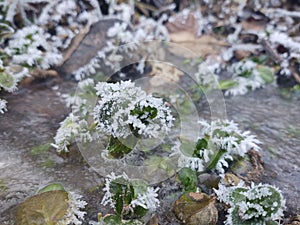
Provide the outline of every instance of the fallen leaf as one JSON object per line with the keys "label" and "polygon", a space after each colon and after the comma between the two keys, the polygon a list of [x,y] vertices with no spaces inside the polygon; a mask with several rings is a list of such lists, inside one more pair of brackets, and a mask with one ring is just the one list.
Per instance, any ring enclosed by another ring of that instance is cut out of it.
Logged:
{"label": "fallen leaf", "polygon": [[167,28],[170,33],[174,33],[182,31],[188,31],[191,33],[196,33],[196,20],[193,13],[189,13],[188,15],[184,15],[184,13],[179,13],[174,17],[170,19],[166,25]]}
{"label": "fallen leaf", "polygon": [[164,63],[154,62],[151,63],[152,67],[152,70],[150,74],[150,76],[154,76],[150,79],[150,83],[154,86],[158,86],[166,83],[173,82],[178,82],[180,78],[180,76],[183,76],[184,74],[182,71],[178,70],[175,66]]}
{"label": "fallen leaf", "polygon": [[205,57],[208,55],[218,55],[224,47],[228,47],[230,45],[226,42],[221,40],[219,40],[214,37],[210,35],[203,35],[199,37],[195,37],[195,35],[189,32],[185,31],[170,34],[170,40],[176,44],[178,44],[178,46],[170,45],[169,50],[172,53],[179,56],[186,58]]}

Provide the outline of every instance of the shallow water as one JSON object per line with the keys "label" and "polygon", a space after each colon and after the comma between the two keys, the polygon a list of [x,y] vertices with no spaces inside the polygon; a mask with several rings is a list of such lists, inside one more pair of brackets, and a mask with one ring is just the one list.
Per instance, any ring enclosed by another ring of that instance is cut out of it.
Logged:
{"label": "shallow water", "polygon": [[[51,142],[61,120],[69,113],[57,94],[58,90],[68,92],[75,85],[71,83],[63,83],[59,81],[60,89],[54,91],[50,87],[42,86],[21,89],[17,94],[5,97],[9,103],[9,112],[0,116],[0,222],[9,225],[9,218],[13,218],[13,214],[15,206],[29,196],[33,195],[42,187],[51,182],[61,182],[67,190],[83,193],[99,184],[101,180],[98,174],[92,171],[82,158],[78,156],[78,152],[65,159],[56,155],[53,149],[39,155],[33,155],[30,151],[32,147]],[[243,129],[252,131],[263,142],[261,153],[265,162],[266,174],[262,180],[275,185],[280,188],[287,199],[287,206],[290,213],[300,212],[300,159],[298,155],[300,148],[300,128],[299,101],[283,99],[276,88],[269,87],[247,94],[249,95],[226,98],[226,105],[229,119],[236,121]],[[203,112],[206,116],[209,112]]]}

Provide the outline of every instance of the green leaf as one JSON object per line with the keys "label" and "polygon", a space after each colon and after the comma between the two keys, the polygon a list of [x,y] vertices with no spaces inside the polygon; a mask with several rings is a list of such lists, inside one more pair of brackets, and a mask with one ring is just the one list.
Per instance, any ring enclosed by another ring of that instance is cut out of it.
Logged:
{"label": "green leaf", "polygon": [[59,183],[52,183],[54,184],[50,184],[39,190],[38,193],[42,193],[50,191],[59,190],[65,191],[63,190],[65,190],[63,186]]}
{"label": "green leaf", "polygon": [[265,82],[265,83],[269,84],[267,83],[272,83],[274,80],[274,75],[272,71],[269,67],[263,66],[257,66],[257,70],[259,73],[259,74],[261,77]]}
{"label": "green leaf", "polygon": [[3,72],[1,72],[0,75],[0,87],[4,87],[2,88],[7,89],[13,88],[15,84],[14,79],[12,76],[7,73]]}
{"label": "green leaf", "polygon": [[207,139],[203,138],[201,139],[199,139],[196,144],[196,147],[193,153],[193,157],[197,157],[201,159],[203,158],[203,153],[202,153],[204,149],[207,149],[208,143]]}
{"label": "green leaf", "polygon": [[212,157],[211,158],[211,159],[207,167],[207,169],[211,170],[214,169],[221,158],[226,152],[227,151],[223,149],[219,149],[221,150],[218,150],[216,154]]}
{"label": "green leaf", "polygon": [[[129,153],[133,150],[130,147],[122,143],[122,140],[118,138],[111,136],[109,142],[108,148],[109,156],[110,154],[113,158],[118,159],[124,157],[124,155]],[[125,141],[124,143],[126,143]],[[129,141],[129,138],[128,139]]]}
{"label": "green leaf", "polygon": [[122,222],[120,216],[114,215],[106,215],[103,219],[104,224],[107,225],[122,225]]}
{"label": "green leaf", "polygon": [[266,63],[269,59],[269,56],[265,54],[263,54],[257,57],[252,57],[252,61],[258,64],[262,64]]}
{"label": "green leaf", "polygon": [[246,193],[247,191],[247,189],[245,188],[241,188],[239,187],[235,189],[230,195],[230,202],[231,200],[234,204],[238,204],[237,203],[245,200],[246,198],[246,196],[242,193]]}
{"label": "green leaf", "polygon": [[190,168],[184,167],[186,168],[182,168],[178,173],[178,176],[181,183],[184,187],[184,190],[187,191],[191,192],[195,192],[197,187],[197,173],[193,170]]}
{"label": "green leaf", "polygon": [[236,86],[237,84],[238,86],[238,82],[231,80],[223,80],[219,81],[219,88],[222,90],[227,90]]}
{"label": "green leaf", "polygon": [[232,225],[265,225],[264,221],[256,218],[249,220],[244,220],[240,217],[239,212],[239,208],[240,207],[236,206],[235,207],[231,213],[232,223],[229,224]]}
{"label": "green leaf", "polygon": [[142,217],[146,214],[148,210],[140,206],[138,206],[134,208],[134,214],[137,218],[141,218]]}

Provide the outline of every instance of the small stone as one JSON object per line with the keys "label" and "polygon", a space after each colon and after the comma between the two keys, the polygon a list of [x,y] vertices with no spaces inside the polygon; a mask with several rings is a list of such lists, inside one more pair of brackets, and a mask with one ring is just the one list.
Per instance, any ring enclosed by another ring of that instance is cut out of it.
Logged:
{"label": "small stone", "polygon": [[218,218],[218,211],[213,201],[209,201],[211,202],[205,207],[195,214],[188,218],[187,223],[189,225],[213,225],[217,224]]}
{"label": "small stone", "polygon": [[181,196],[174,204],[173,209],[173,211],[178,219],[185,223],[189,220],[189,218],[205,209],[210,203],[210,198],[207,194],[190,192],[191,193],[186,193]]}
{"label": "small stone", "polygon": [[250,51],[240,50],[236,50],[234,53],[235,58],[239,60],[241,60],[247,58],[251,55],[251,52]]}
{"label": "small stone", "polygon": [[230,173],[226,173],[224,177],[224,181],[223,181],[226,186],[237,186],[240,182],[242,180],[235,175]]}
{"label": "small stone", "polygon": [[204,185],[207,189],[218,188],[218,185],[220,181],[220,176],[219,176],[215,174],[203,173],[205,174],[200,174],[198,177],[199,183]]}
{"label": "small stone", "polygon": [[157,215],[154,215],[147,223],[146,225],[158,225],[158,219]]}

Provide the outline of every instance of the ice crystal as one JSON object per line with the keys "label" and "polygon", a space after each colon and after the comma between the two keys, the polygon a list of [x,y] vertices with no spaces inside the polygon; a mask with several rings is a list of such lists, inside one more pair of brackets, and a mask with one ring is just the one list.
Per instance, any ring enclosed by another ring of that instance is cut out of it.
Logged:
{"label": "ice crystal", "polygon": [[263,184],[254,185],[252,182],[251,187],[245,187],[243,181],[236,186],[227,187],[223,184],[219,184],[219,189],[214,191],[217,195],[219,200],[230,206],[228,213],[227,219],[225,222],[226,225],[241,225],[246,224],[265,225],[269,221],[273,222],[280,219],[283,215],[283,210],[285,207],[285,201],[279,189],[271,185]]}
{"label": "ice crystal", "polygon": [[58,152],[64,151],[68,152],[68,148],[67,148],[74,137],[74,135],[78,133],[79,126],[77,122],[78,118],[71,114],[65,120],[60,123],[60,127],[57,132],[55,138],[54,136],[55,144],[52,144],[53,147],[57,149]]}
{"label": "ice crystal", "polygon": [[[78,81],[90,75],[96,73],[97,69],[101,69],[101,66],[106,66],[111,68],[120,67],[120,63],[122,62],[123,58],[122,54],[126,54],[127,57],[131,57],[131,52],[133,52],[141,42],[153,40],[169,40],[169,34],[167,29],[162,23],[167,20],[167,16],[163,15],[157,21],[151,18],[147,18],[142,16],[139,19],[139,23],[133,26],[130,22],[130,18],[133,13],[133,6],[125,7],[125,4],[115,4],[113,0],[108,2],[112,5],[109,6],[110,14],[114,17],[122,19],[126,22],[116,22],[112,27],[108,29],[107,33],[108,39],[105,46],[97,53],[95,57],[90,60],[90,62],[85,65],[74,72],[75,77]],[[120,51],[119,54],[113,54],[116,50]],[[119,47],[120,43],[123,44],[121,49]],[[126,12],[126,16],[123,13],[125,9]],[[123,16],[127,17],[124,20]]]}
{"label": "ice crystal", "polygon": [[[107,205],[111,205],[109,206],[117,211],[116,207],[121,207],[117,205],[120,203],[120,198],[124,198],[125,201],[125,197],[131,196],[129,201],[123,203],[123,207],[129,206],[133,210],[138,207],[141,207],[147,210],[155,211],[159,207],[160,203],[158,199],[158,195],[157,192],[160,188],[146,187],[145,188],[145,184],[140,185],[135,183],[131,181],[125,173],[121,175],[116,175],[114,173],[108,174],[105,179],[105,186],[103,190],[105,194],[100,204]],[[117,192],[122,189],[124,191]],[[115,195],[118,194],[118,196]]]}
{"label": "ice crystal", "polygon": [[99,131],[113,136],[119,138],[126,138],[131,134],[132,130],[137,134],[146,137],[152,137],[156,138],[160,135],[168,132],[172,126],[173,118],[168,107],[165,106],[163,100],[146,94],[141,88],[137,87],[131,81],[121,81],[123,82],[113,84],[107,83],[98,83],[96,86],[97,94],[100,98],[94,110],[94,118],[97,123],[97,127]]}
{"label": "ice crystal", "polygon": [[153,187],[147,187],[147,191],[146,192],[141,194],[139,193],[136,199],[134,199],[131,203],[132,207],[139,206],[144,207],[142,208],[148,209],[154,211],[159,207],[160,203],[160,202],[157,198],[158,196],[157,191],[159,190],[158,186],[155,190]]}
{"label": "ice crystal", "polygon": [[255,90],[264,86],[266,82],[264,80],[260,75],[259,71],[257,69],[257,64],[250,60],[245,60],[247,61],[242,61],[235,63],[231,66],[231,69],[233,74],[232,79],[236,84],[232,87],[227,90],[226,89],[225,95],[242,95],[246,94],[249,90]]}
{"label": "ice crystal", "polygon": [[6,110],[7,112],[7,110],[6,106],[7,102],[6,100],[0,99],[0,113],[3,114]]}
{"label": "ice crystal", "polygon": [[[20,66],[14,65],[3,66],[3,62],[0,58],[0,91],[2,89],[6,91],[11,92],[15,91],[17,89],[17,85],[18,83],[23,77],[28,76],[28,69]],[[6,100],[0,99],[0,112],[1,114],[8,110],[7,109],[6,106],[7,102]]]}
{"label": "ice crystal", "polygon": [[200,172],[206,169],[214,169],[221,174],[225,172],[224,168],[228,168],[229,164],[228,162],[233,160],[233,157],[237,156],[244,157],[245,155],[250,149],[258,150],[261,148],[257,145],[261,143],[255,136],[250,134],[250,132],[246,131],[244,132],[239,129],[237,124],[232,121],[224,120],[217,120],[210,123],[203,120],[198,122],[202,127],[199,138],[196,144],[194,152],[192,156],[187,156],[182,153],[179,157],[179,167],[188,167],[192,169]]}
{"label": "ice crystal", "polygon": [[57,49],[52,47],[47,41],[50,36],[43,31],[43,29],[35,25],[32,25],[18,30],[12,37],[8,45],[5,49],[5,52],[12,58],[11,63],[20,64],[25,64],[29,66],[37,65],[46,70],[51,65],[57,64],[62,60],[62,56]]}
{"label": "ice crystal", "polygon": [[68,195],[68,202],[69,206],[67,211],[63,218],[56,224],[59,225],[81,225],[83,220],[84,220],[84,214],[85,216],[86,212],[82,211],[85,207],[87,204],[85,201],[81,200],[82,196],[72,192],[69,192]]}

